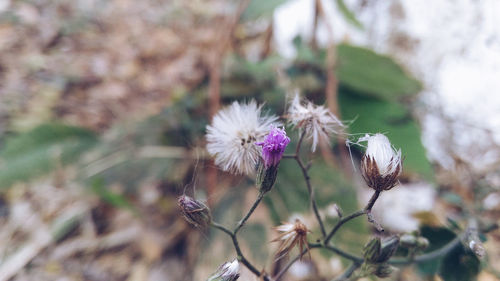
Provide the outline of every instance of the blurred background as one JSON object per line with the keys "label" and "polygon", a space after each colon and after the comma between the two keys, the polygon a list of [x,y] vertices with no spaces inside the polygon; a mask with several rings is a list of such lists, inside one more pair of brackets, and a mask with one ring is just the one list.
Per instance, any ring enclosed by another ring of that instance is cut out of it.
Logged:
{"label": "blurred background", "polygon": [[[285,116],[292,89],[299,89],[304,97],[326,106],[348,124],[349,138],[357,139],[358,134],[384,132],[405,157],[402,185],[384,193],[375,206],[375,217],[391,234],[417,231],[431,242],[430,251],[453,239],[471,217],[479,218],[482,225],[498,223],[500,211],[500,3],[496,0],[373,1],[359,0],[195,0],[191,1],[73,0],[0,0],[0,280],[171,280],[176,281],[205,280],[222,263],[236,258],[230,241],[222,232],[195,230],[182,219],[177,207],[177,197],[185,193],[208,202],[215,220],[229,227],[237,223],[258,194],[252,178],[231,175],[217,169],[205,150],[205,127],[218,109],[234,100],[256,99],[277,115]],[[240,234],[243,249],[258,268],[267,267],[277,245],[269,242],[277,236],[272,227],[298,216],[314,231],[309,241],[320,238],[306,198],[305,184],[295,163],[282,161],[277,184]],[[363,184],[341,136],[308,158],[314,162],[310,171],[321,211],[330,226],[336,220],[335,203],[347,214],[362,207],[372,193]],[[388,280],[500,280],[500,232],[494,231],[482,236],[488,256],[481,260],[462,247],[439,260],[401,269]],[[329,280],[344,270],[348,262],[327,252],[312,251],[312,260],[305,259],[292,267],[285,280]],[[333,241],[358,256],[373,231],[363,218],[347,224]],[[240,280],[257,280],[245,268]],[[361,152],[353,148],[351,152],[355,164]],[[296,141],[296,132],[289,129],[289,135]]]}

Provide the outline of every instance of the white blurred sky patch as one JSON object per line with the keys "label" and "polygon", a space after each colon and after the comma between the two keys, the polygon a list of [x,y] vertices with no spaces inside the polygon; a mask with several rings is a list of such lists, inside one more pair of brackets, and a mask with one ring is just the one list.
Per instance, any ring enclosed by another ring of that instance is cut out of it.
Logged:
{"label": "white blurred sky patch", "polygon": [[[334,0],[322,0],[334,33],[334,42],[346,41],[358,45],[368,46],[382,53],[390,54],[425,84],[420,97],[423,141],[428,150],[428,157],[448,168],[452,163],[447,146],[453,146],[457,155],[470,160],[476,168],[482,169],[493,163],[499,163],[500,131],[500,1],[496,0],[444,0],[422,1],[405,0],[401,1],[379,1],[345,0],[348,7],[356,14],[357,18],[364,25],[364,30],[360,30],[348,24],[336,8]],[[286,57],[292,57],[295,53],[292,43],[293,38],[299,34],[309,40],[313,28],[314,0],[290,0],[276,9],[274,19],[274,39],[279,52]],[[317,35],[320,45],[324,46],[329,43],[330,37],[324,24],[320,22]],[[452,138],[450,142],[445,142],[445,137]],[[449,129],[453,130],[451,137]]]}

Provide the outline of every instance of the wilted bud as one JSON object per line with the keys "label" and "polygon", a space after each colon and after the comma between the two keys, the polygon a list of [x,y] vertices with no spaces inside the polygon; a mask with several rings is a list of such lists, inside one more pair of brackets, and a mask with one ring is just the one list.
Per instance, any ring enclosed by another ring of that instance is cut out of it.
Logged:
{"label": "wilted bud", "polygon": [[373,274],[380,278],[386,278],[390,276],[394,270],[395,268],[387,264],[380,264],[382,265],[378,265],[374,271]]}
{"label": "wilted bud", "polygon": [[374,264],[378,264],[387,262],[390,259],[397,249],[399,244],[399,239],[396,235],[383,240],[382,242],[378,237],[373,239],[365,246],[364,251],[364,255],[366,262]]}
{"label": "wilted bud", "polygon": [[181,212],[187,221],[192,224],[196,227],[206,228],[211,222],[211,216],[209,208],[205,204],[190,197],[185,195],[183,195],[178,198],[178,204],[180,208]]}
{"label": "wilted bud", "polygon": [[401,150],[396,151],[392,146],[388,138],[382,134],[376,134],[372,136],[367,135],[358,141],[365,141],[368,143],[366,152],[362,158],[361,163],[362,175],[368,186],[378,191],[389,190],[399,183],[398,178],[402,171],[402,165]]}
{"label": "wilted bud", "polygon": [[221,265],[215,274],[208,279],[207,281],[234,281],[238,279],[239,277],[239,264],[237,260],[236,259],[232,262],[227,262]]}

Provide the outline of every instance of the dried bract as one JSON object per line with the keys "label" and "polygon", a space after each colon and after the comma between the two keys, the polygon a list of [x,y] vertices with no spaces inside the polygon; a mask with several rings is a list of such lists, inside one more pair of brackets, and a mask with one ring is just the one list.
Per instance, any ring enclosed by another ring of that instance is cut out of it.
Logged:
{"label": "dried bract", "polygon": [[275,239],[271,242],[279,242],[281,243],[277,251],[279,258],[286,256],[297,244],[300,250],[301,258],[304,253],[304,247],[309,251],[307,239],[307,235],[310,231],[299,219],[295,219],[295,223],[285,223],[275,228],[282,233]]}

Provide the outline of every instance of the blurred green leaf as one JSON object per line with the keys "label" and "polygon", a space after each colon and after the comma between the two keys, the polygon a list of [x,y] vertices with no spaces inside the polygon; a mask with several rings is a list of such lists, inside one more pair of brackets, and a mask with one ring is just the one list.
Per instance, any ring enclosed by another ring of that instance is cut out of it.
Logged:
{"label": "blurred green leaf", "polygon": [[246,9],[243,14],[242,17],[243,20],[255,20],[261,17],[270,17],[273,15],[274,9],[288,0],[251,0],[251,1]]}
{"label": "blurred green leaf", "polygon": [[99,196],[100,199],[109,204],[115,207],[122,208],[126,208],[134,211],[133,205],[121,194],[115,193],[109,190],[105,185],[103,179],[94,179],[91,185],[92,191]]}
{"label": "blurred green leaf", "polygon": [[64,165],[69,164],[77,160],[81,154],[94,146],[97,142],[97,138],[93,132],[79,127],[68,126],[61,124],[52,123],[41,125],[27,132],[8,138],[5,146],[0,153],[1,164],[0,167],[0,187],[3,188],[9,187],[16,182],[21,181],[27,181],[50,172],[59,165]]}
{"label": "blurred green leaf", "polygon": [[477,276],[480,271],[480,262],[478,258],[471,252],[469,250],[465,249],[463,245],[459,246],[447,254],[442,261],[439,270],[439,274],[441,278],[445,281],[472,281],[477,280]]}
{"label": "blurred green leaf", "polygon": [[389,100],[394,100],[402,96],[406,96],[414,94],[420,91],[421,87],[420,83],[409,75],[397,64],[393,61],[390,57],[378,54],[371,50],[365,48],[353,46],[345,44],[341,44],[337,46],[338,58],[337,76],[341,84],[349,87],[363,94]]}
{"label": "blurred green leaf", "polygon": [[[440,228],[424,226],[420,229],[421,235],[429,240],[429,247],[424,252],[431,252],[440,248],[455,238],[456,234],[446,228]],[[423,275],[428,276],[432,276],[438,272],[440,263],[440,259],[437,259],[417,264],[418,271]]]}
{"label": "blurred green leaf", "polygon": [[348,120],[355,120],[349,127],[350,133],[354,134],[377,133],[385,133],[392,143],[397,148],[401,148],[404,158],[404,170],[420,174],[426,179],[430,180],[433,176],[432,168],[426,156],[426,152],[421,142],[420,130],[418,126],[407,109],[402,104],[380,100],[370,97],[358,95],[357,93],[341,88],[339,95],[339,101],[343,119]]}
{"label": "blurred green leaf", "polygon": [[363,29],[363,25],[357,20],[353,12],[350,11],[343,0],[336,0],[337,6],[347,22],[360,29]]}

